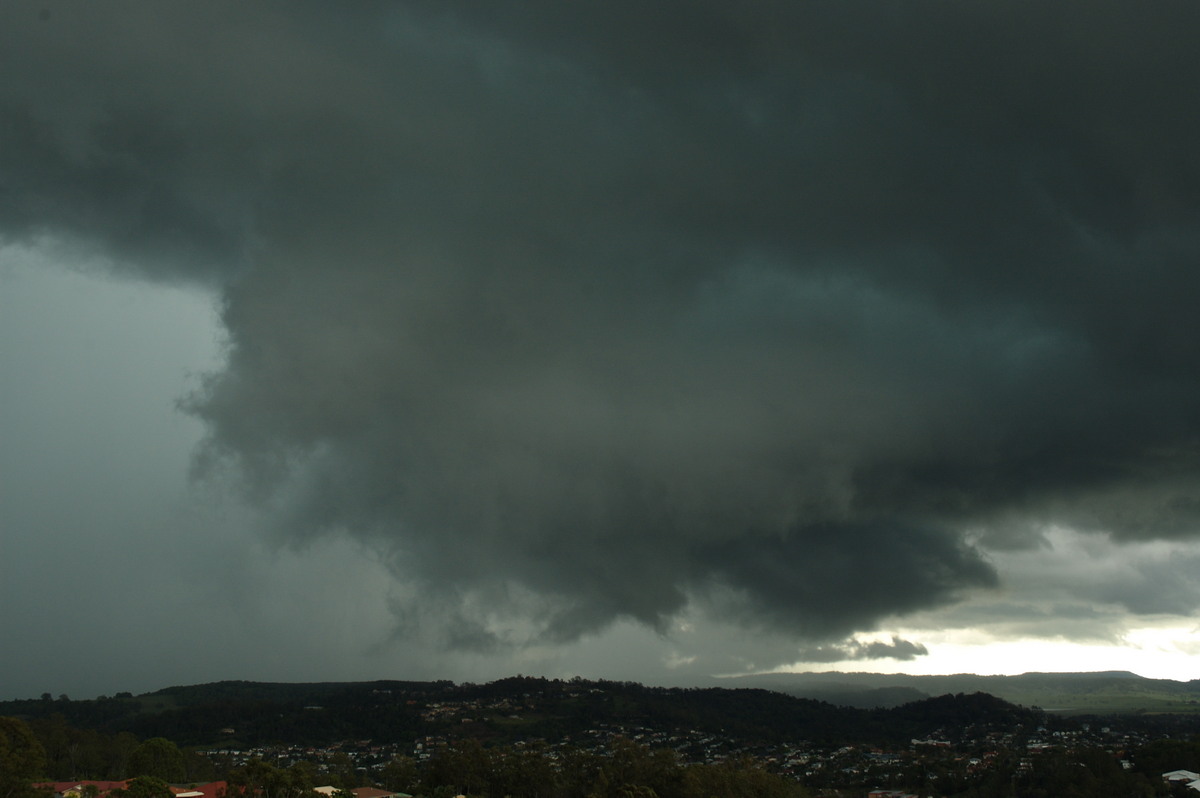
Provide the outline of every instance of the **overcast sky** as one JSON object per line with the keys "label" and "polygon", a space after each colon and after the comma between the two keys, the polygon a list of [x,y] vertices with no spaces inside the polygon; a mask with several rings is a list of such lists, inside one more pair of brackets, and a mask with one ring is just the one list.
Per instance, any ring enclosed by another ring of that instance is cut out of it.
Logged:
{"label": "overcast sky", "polygon": [[692,684],[714,675],[786,668],[925,672],[1130,669],[1149,676],[1191,679],[1200,663],[1200,271],[1200,6],[1190,2],[893,2],[675,1],[115,2],[0,3],[0,699],[64,692],[76,698],[215,680],[488,679],[519,673]]}

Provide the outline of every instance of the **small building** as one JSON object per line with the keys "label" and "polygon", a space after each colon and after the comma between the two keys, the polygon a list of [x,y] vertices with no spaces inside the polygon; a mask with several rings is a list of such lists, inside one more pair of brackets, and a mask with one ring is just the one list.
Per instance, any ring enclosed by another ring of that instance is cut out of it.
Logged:
{"label": "small building", "polygon": [[1163,773],[1162,776],[1163,780],[1168,783],[1189,783],[1195,781],[1200,780],[1200,773],[1196,773],[1188,770],[1181,769]]}

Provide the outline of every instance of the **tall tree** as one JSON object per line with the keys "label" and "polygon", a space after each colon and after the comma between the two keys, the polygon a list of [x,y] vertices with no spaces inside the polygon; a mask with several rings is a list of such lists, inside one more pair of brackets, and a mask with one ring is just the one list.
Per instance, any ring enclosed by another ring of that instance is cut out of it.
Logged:
{"label": "tall tree", "polygon": [[0,798],[30,798],[40,793],[32,787],[33,780],[43,777],[46,761],[44,749],[27,724],[20,719],[0,716]]}
{"label": "tall tree", "polygon": [[129,763],[133,754],[137,749],[139,744],[136,736],[129,732],[123,731],[116,734],[109,743],[108,750],[108,770],[110,778],[119,779],[126,779],[129,775]]}
{"label": "tall tree", "polygon": [[109,794],[109,798],[173,798],[173,794],[169,786],[164,780],[151,776],[139,776],[130,780],[125,788],[113,790]]}
{"label": "tall tree", "polygon": [[283,770],[256,758],[228,775],[227,781],[226,798],[313,798],[313,786],[310,774],[305,768],[294,768]]}
{"label": "tall tree", "polygon": [[414,790],[419,778],[416,762],[408,756],[398,755],[383,768],[380,775],[384,788],[393,791],[410,793]]}
{"label": "tall tree", "polygon": [[180,782],[186,779],[186,768],[183,754],[175,743],[162,737],[156,737],[145,741],[134,750],[129,759],[129,771],[135,776],[151,776],[167,782]]}

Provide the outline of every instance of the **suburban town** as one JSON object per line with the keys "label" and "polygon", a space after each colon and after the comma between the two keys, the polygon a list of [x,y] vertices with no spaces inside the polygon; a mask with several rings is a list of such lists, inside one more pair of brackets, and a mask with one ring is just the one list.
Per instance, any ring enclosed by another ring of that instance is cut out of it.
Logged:
{"label": "suburban town", "polygon": [[[608,756],[615,741],[624,739],[646,747],[672,750],[683,764],[714,764],[745,757],[810,787],[819,795],[863,795],[873,798],[908,798],[919,794],[877,785],[911,784],[914,772],[923,772],[930,782],[945,781],[946,785],[968,784],[1005,767],[1013,772],[1014,781],[1033,771],[1041,756],[1085,747],[1107,753],[1127,771],[1131,762],[1123,758],[1128,751],[1147,742],[1143,734],[1115,732],[1107,727],[1077,731],[1045,731],[1019,744],[1011,734],[988,733],[974,738],[912,740],[909,746],[898,750],[847,746],[824,750],[801,742],[777,747],[746,745],[700,733],[670,734],[639,727],[590,729],[581,739],[537,744],[540,753],[553,762],[565,757],[570,746]],[[443,736],[426,736],[410,747],[376,743],[370,740],[347,741],[323,747],[271,746],[244,750],[216,749],[199,752],[214,761],[237,769],[258,761],[283,770],[307,763],[315,766],[316,774],[336,773],[348,761],[361,780],[380,785],[388,780],[387,769],[398,761],[425,763],[453,744]],[[112,791],[127,788],[130,781],[69,781],[38,784],[60,798],[107,798]],[[341,787],[321,785],[313,787],[314,793],[339,798],[408,798],[412,794],[375,786]],[[220,780],[192,785],[169,785],[173,798],[225,798],[228,782]],[[1161,773],[1163,786],[1183,786],[1200,794],[1200,773],[1179,769]]]}
{"label": "suburban town", "polygon": [[[293,798],[314,794],[343,798],[380,798],[530,795],[571,795],[567,781],[583,779],[582,795],[626,795],[615,784],[620,778],[667,798],[673,788],[662,774],[754,772],[769,775],[774,792],[759,787],[745,794],[756,796],[792,795],[848,798],[912,796],[1037,796],[1055,794],[1047,785],[1075,784],[1075,795],[1185,795],[1200,792],[1194,717],[1120,716],[1074,719],[1014,706],[984,694],[945,696],[874,714],[757,691],[717,691],[646,688],[628,683],[597,683],[515,679],[486,685],[434,685],[356,688],[276,713],[275,723],[309,724],[295,729],[323,729],[352,714],[384,716],[389,708],[410,719],[416,732],[318,742],[237,742],[259,735],[231,724],[210,730],[220,744],[179,746],[159,736],[142,742],[135,751],[156,750],[139,761],[155,763],[178,757],[180,770],[159,769],[156,790],[147,792],[144,775],[129,768],[126,780],[60,779],[34,782],[37,793],[64,798]],[[806,735],[787,736],[764,721],[718,715],[715,725],[705,706],[729,700],[756,716],[773,706],[825,713]],[[883,721],[873,734],[836,726],[847,716],[857,723]],[[595,721],[574,726],[567,722],[570,712]],[[897,729],[923,730],[901,740]],[[937,726],[927,721],[935,716],[951,719]],[[618,709],[639,722],[616,719]],[[262,715],[242,714],[248,724]]]}

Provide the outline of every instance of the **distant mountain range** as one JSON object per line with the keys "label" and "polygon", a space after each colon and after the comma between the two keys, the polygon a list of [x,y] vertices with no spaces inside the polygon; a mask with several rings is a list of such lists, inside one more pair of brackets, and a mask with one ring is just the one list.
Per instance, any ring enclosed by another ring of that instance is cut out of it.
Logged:
{"label": "distant mountain range", "polygon": [[970,674],[920,676],[899,674],[854,673],[833,672],[764,674],[721,679],[719,684],[729,687],[754,687],[846,706],[867,708],[896,706],[938,695],[983,692],[1021,706],[1041,708],[1051,712],[1076,714],[1181,713],[1200,713],[1200,679],[1187,682],[1147,678],[1125,671],[1076,673],[1031,673],[1009,676],[985,676]]}
{"label": "distant mountain range", "polygon": [[310,744],[347,739],[414,740],[423,735],[468,734],[487,739],[561,739],[603,726],[706,730],[745,739],[878,740],[918,736],[940,727],[989,719],[996,724],[1038,724],[1037,718],[1058,715],[1127,716],[1127,722],[1178,723],[1193,729],[1200,715],[1200,679],[1188,682],[1148,679],[1126,672],[1080,673],[1030,673],[1017,676],[919,676],[828,672],[760,675],[721,679],[718,687],[665,688],[620,682],[513,677],[486,684],[395,681],[291,684],[233,681],[167,688],[135,697],[127,693],[78,702],[63,697],[0,702],[0,714],[33,719],[60,716],[71,725],[114,733],[127,730],[141,737],[163,736],[185,745],[286,742]]}
{"label": "distant mountain range", "polygon": [[399,742],[468,736],[489,743],[593,738],[600,734],[695,733],[756,744],[774,744],[800,739],[822,744],[896,744],[966,726],[1033,729],[1048,721],[1045,712],[1020,707],[983,693],[943,695],[888,708],[851,708],[753,687],[667,688],[620,682],[513,677],[486,684],[396,681],[296,684],[229,682],[167,688],[149,694],[80,701],[48,698],[0,703],[0,713],[33,720],[59,717],[68,724],[114,734],[125,730],[143,738],[164,737],[182,745],[240,749],[264,745],[322,745],[339,741],[372,739]]}

